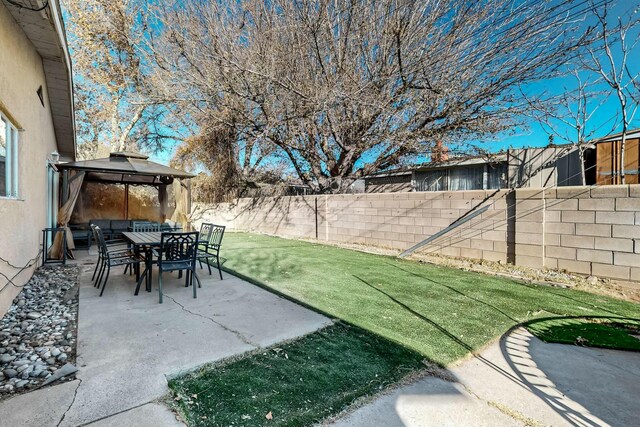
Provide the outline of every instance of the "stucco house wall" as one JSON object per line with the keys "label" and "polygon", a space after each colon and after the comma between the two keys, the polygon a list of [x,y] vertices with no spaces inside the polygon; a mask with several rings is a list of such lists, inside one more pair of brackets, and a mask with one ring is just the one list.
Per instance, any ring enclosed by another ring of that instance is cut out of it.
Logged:
{"label": "stucco house wall", "polygon": [[[0,273],[11,278],[19,271],[7,264],[6,260],[14,266],[22,267],[38,254],[40,247],[41,230],[46,226],[47,185],[46,187],[47,158],[57,147],[42,59],[31,42],[9,12],[4,3],[0,2],[0,109],[20,131],[18,156],[19,170],[19,199],[0,198]],[[6,278],[0,275],[0,317],[4,314],[15,296],[21,289],[7,282]],[[25,270],[12,280],[18,287],[27,282],[33,273],[35,266]],[[41,85],[43,89],[44,107],[40,101],[37,91]]]}

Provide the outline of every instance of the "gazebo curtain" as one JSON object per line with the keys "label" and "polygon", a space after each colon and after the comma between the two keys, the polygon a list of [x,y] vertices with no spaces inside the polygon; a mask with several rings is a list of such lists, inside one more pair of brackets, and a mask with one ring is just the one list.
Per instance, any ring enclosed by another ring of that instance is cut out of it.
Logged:
{"label": "gazebo curtain", "polygon": [[[71,250],[75,248],[73,241],[72,233],[68,225],[76,203],[84,179],[85,173],[84,171],[78,171],[72,176],[70,175],[66,185],[68,185],[68,198],[65,203],[61,206],[58,212],[58,227],[65,228],[65,232],[67,241],[67,249]],[[63,245],[62,236],[57,232],[52,247],[49,254],[49,258],[62,259],[63,255]]]}

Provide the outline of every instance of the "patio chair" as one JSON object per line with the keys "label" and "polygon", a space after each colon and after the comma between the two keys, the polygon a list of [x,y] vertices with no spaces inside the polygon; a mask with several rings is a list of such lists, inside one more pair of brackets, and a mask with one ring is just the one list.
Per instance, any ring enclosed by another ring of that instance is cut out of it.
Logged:
{"label": "patio chair", "polygon": [[136,232],[157,232],[161,231],[160,228],[160,224],[156,222],[148,221],[134,221],[132,224],[133,231]]}
{"label": "patio chair", "polygon": [[[101,256],[102,264],[97,281],[97,287],[101,289],[100,296],[102,296],[107,284],[111,268],[112,267],[126,265],[135,265],[139,270],[139,264],[146,260],[138,254],[134,254],[129,251],[110,251],[107,245],[102,232],[99,227],[95,227],[96,233],[97,234],[99,247],[102,253]],[[138,287],[139,287],[142,277],[138,279]],[[106,272],[106,276],[104,276],[105,270]],[[102,282],[103,276],[104,278],[104,282]]]}
{"label": "patio chair", "polygon": [[124,238],[122,233],[128,231],[130,224],[130,220],[112,220],[110,224],[112,236],[111,234],[112,239],[120,238],[120,239]]}
{"label": "patio chair", "polygon": [[[198,253],[197,258],[200,263],[204,260],[208,266],[209,274],[212,274],[211,266],[208,259],[215,258],[221,281],[223,279],[219,259],[219,253],[225,229],[225,226],[222,226],[213,224],[203,223],[201,227],[201,232],[203,230],[208,233],[208,239],[201,239],[201,243],[198,247]],[[200,265],[202,269],[202,264],[200,264]]]}
{"label": "patio chair", "polygon": [[[106,245],[108,251],[112,257],[127,256],[132,254],[131,250],[126,243],[118,240],[114,241],[109,241],[105,239],[103,233],[103,239]],[[98,286],[97,285],[96,275],[100,267],[101,270],[104,266],[103,252],[99,242],[98,230],[102,233],[101,229],[93,223],[90,226],[94,241],[98,244],[98,259],[91,280],[94,281],[94,287]]]}
{"label": "patio chair", "polygon": [[193,285],[194,276],[200,286],[200,281],[196,273],[196,258],[199,232],[164,232],[161,236],[161,244],[157,254],[158,275],[159,303],[163,303],[162,278],[164,272],[179,271],[186,271],[185,287],[193,286],[193,297],[197,298],[197,286]]}
{"label": "patio chair", "polygon": [[110,240],[112,238],[111,225],[111,220],[107,219],[94,219],[90,221],[90,225],[93,225],[98,227],[101,229],[106,240]]}

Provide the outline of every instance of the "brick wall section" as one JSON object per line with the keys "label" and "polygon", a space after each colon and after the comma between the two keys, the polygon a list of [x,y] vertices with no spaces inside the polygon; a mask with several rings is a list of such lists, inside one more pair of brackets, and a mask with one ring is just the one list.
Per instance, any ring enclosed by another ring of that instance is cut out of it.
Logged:
{"label": "brick wall section", "polygon": [[437,253],[450,256],[514,263],[518,265],[540,268],[544,267],[619,279],[640,281],[640,185],[597,187],[566,187],[554,189],[527,189],[491,191],[427,192],[305,196],[241,200],[207,207],[199,221],[223,224],[234,230],[253,231],[289,237],[307,238],[330,242],[357,243],[404,250],[439,232],[460,219],[485,206],[488,210],[445,234],[419,250],[424,253]]}
{"label": "brick wall section", "polygon": [[359,243],[403,250],[444,229],[457,219],[478,207],[489,206],[488,210],[452,231],[422,250],[447,255],[507,262],[507,211],[506,191],[478,191],[459,192],[426,192],[284,197],[259,199],[240,199],[234,203],[225,203],[206,208],[202,218],[197,221],[219,223],[236,230],[254,231],[290,237],[317,238],[322,241],[346,243]]}
{"label": "brick wall section", "polygon": [[545,267],[562,269],[574,272],[614,278],[618,279],[640,281],[640,203],[640,185],[620,185],[588,188],[582,187],[570,187],[545,190],[546,218],[544,228],[545,252]]}

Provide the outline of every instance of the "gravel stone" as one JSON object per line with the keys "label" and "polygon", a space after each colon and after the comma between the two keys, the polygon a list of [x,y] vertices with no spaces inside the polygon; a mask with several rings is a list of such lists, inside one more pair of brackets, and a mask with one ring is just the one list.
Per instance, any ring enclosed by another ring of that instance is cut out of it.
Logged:
{"label": "gravel stone", "polygon": [[77,309],[78,309],[77,288],[78,267],[71,265],[43,266],[38,269],[16,298],[4,317],[0,318],[0,401],[13,393],[27,391],[38,387],[56,370],[75,358]]}
{"label": "gravel stone", "polygon": [[18,373],[15,369],[9,369],[11,368],[3,370],[3,373],[5,377],[10,379],[16,377]]}
{"label": "gravel stone", "polygon": [[13,361],[17,357],[11,355],[3,354],[4,355],[0,356],[0,363],[1,363],[5,364]]}

